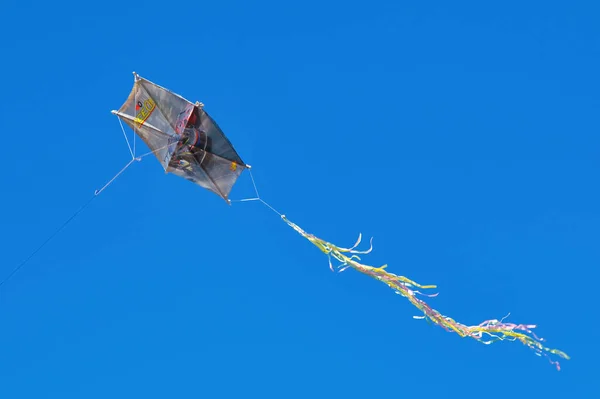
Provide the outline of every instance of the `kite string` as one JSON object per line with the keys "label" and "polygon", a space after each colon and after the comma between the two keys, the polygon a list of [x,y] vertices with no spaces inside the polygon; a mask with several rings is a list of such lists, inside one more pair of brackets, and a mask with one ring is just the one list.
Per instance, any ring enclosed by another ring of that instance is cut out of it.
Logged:
{"label": "kite string", "polygon": [[12,272],[0,282],[0,287],[11,278],[15,274],[32,258],[56,236],[63,229],[81,212],[97,197],[94,195],[86,202],[70,217],[53,233],[25,259],[11,271]]}
{"label": "kite string", "polygon": [[281,217],[284,216],[269,204],[261,198],[259,198],[260,202],[261,202],[266,206]]}
{"label": "kite string", "polygon": [[111,179],[100,189],[95,191],[94,195],[96,196],[100,194],[103,191],[119,177],[133,162],[137,160],[141,160],[141,158],[132,158],[115,176]]}
{"label": "kite string", "polygon": [[123,168],[102,187],[99,189],[95,190],[94,195],[77,210],[56,230],[26,258],[11,271],[0,283],[0,287],[4,284],[26,264],[56,236],[80,213],[101,193],[107,188],[122,174],[128,169],[134,161],[140,161],[145,157],[153,154],[168,147],[169,145],[164,146],[152,151],[143,154],[137,157],[135,155],[136,146],[135,143],[135,135],[134,133],[133,150],[129,141],[123,125],[120,118],[118,118],[130,153],[132,158]]}
{"label": "kite string", "polygon": [[264,200],[262,198],[259,194],[258,190],[251,168],[247,168],[255,191],[256,197],[247,198],[235,200],[231,200],[231,202],[241,202],[258,201],[265,205],[266,206],[275,213],[281,217],[283,215],[272,206]]}
{"label": "kite string", "polygon": [[125,139],[130,153],[133,160],[135,157],[135,134],[134,137],[134,147],[133,151],[129,141],[122,122],[120,118],[118,118],[119,120],[120,125]]}
{"label": "kite string", "polygon": [[100,189],[95,191],[95,195],[98,195],[103,191],[123,173],[124,173],[127,168],[135,161],[140,161],[145,157],[153,154],[158,151],[159,151],[168,147],[168,145],[167,145],[152,151],[150,151],[140,156],[132,158],[119,172]]}
{"label": "kite string", "polygon": [[135,160],[140,161],[143,156],[151,154],[149,153],[137,158],[134,158],[128,162],[124,168],[123,168],[100,189],[95,191],[93,196],[89,199],[67,219],[45,240],[27,257],[10,272],[0,283],[0,287],[6,283],[11,278],[56,236],[72,221],[84,210],[86,209],[95,198],[118,178]]}

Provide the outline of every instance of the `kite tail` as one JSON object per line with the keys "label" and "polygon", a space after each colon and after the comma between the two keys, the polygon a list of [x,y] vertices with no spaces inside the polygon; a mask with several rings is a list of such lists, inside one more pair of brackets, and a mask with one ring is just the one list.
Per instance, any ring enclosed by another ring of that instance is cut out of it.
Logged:
{"label": "kite tail", "polygon": [[316,246],[328,256],[330,269],[334,270],[332,259],[336,260],[341,263],[335,267],[341,272],[350,267],[386,284],[398,294],[406,298],[417,308],[423,312],[423,316],[413,316],[413,318],[429,320],[450,332],[454,332],[463,337],[470,337],[484,344],[489,344],[500,340],[519,341],[533,350],[539,356],[545,356],[560,371],[560,362],[552,360],[549,354],[553,354],[565,359],[571,359],[568,355],[560,350],[548,348],[541,343],[545,340],[538,337],[531,331],[536,325],[505,323],[504,318],[500,320],[487,320],[478,325],[468,326],[457,322],[451,318],[443,315],[416,296],[418,295],[434,297],[439,294],[424,294],[416,289],[428,290],[426,289],[438,288],[434,285],[421,285],[403,276],[396,275],[385,270],[387,265],[376,267],[366,265],[359,263],[361,254],[369,254],[372,250],[372,241],[369,250],[361,251],[355,249],[360,244],[362,237],[360,233],[356,243],[350,248],[341,248],[304,231],[297,225],[287,219],[284,214],[280,216],[291,227]]}

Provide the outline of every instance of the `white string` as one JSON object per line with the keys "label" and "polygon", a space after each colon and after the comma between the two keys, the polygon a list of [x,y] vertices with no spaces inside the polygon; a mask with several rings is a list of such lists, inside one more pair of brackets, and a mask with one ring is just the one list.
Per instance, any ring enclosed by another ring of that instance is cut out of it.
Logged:
{"label": "white string", "polygon": [[111,179],[100,189],[95,191],[94,195],[96,196],[100,194],[103,191],[127,169],[133,162],[137,160],[138,160],[139,162],[140,158],[133,158],[124,167]]}
{"label": "white string", "polygon": [[163,149],[167,148],[169,145],[167,145],[152,151],[148,152],[137,157],[131,159],[119,172],[100,189],[95,191],[94,195],[98,195],[108,187],[115,180],[135,161],[140,161],[145,157]]}
{"label": "white string", "polygon": [[252,172],[250,168],[249,170],[248,170],[254,187],[256,194],[257,198],[261,198],[260,197]]}
{"label": "white string", "polygon": [[102,188],[95,190],[94,196],[98,196],[102,192],[111,184],[123,173],[124,173],[127,168],[135,161],[141,161],[142,158],[149,155],[168,147],[168,145],[149,152],[142,155],[138,157],[135,157],[135,133],[134,136],[134,148],[133,152],[131,147],[122,123],[121,118],[118,118],[121,127],[124,135],[127,142],[128,147],[132,156],[132,158],[116,175],[105,184]]}
{"label": "white string", "polygon": [[4,279],[0,281],[0,286],[2,286],[26,264],[55,237],[80,213],[103,191],[113,182],[135,161],[140,161],[141,157],[137,158],[132,158],[121,171],[120,171],[107,183],[99,190],[95,191],[93,196],[76,211],[56,230],[43,242],[26,258],[9,273]]}
{"label": "white string", "polygon": [[[133,152],[130,144],[121,119],[122,118],[118,118],[123,134],[127,143],[128,148],[130,153],[132,157],[132,159],[135,158],[134,151],[133,149]],[[135,139],[135,134],[134,136],[134,141]],[[135,145],[135,140],[134,142],[134,147]]]}
{"label": "white string", "polygon": [[149,152],[138,157],[134,157],[135,145],[135,140],[134,143],[134,150],[132,151],[131,147],[120,118],[119,121],[127,143],[130,152],[132,156],[131,160],[112,178],[100,189],[95,191],[93,196],[76,211],[56,230],[43,242],[26,258],[9,273],[5,278],[0,281],[0,287],[6,283],[13,276],[25,265],[56,236],[80,213],[89,206],[92,201],[110,185],[135,161],[141,161],[142,158],[168,147],[168,145]]}
{"label": "white string", "polygon": [[232,202],[243,202],[258,201],[262,203],[270,209],[281,217],[283,215],[275,209],[275,208],[265,201],[260,197],[256,183],[252,173],[251,169],[248,169],[254,189],[255,193],[256,193],[256,197],[247,198],[235,200],[229,200]]}
{"label": "white string", "polygon": [[279,212],[269,204],[265,201],[261,199],[259,199],[260,201],[274,212],[280,216],[281,218],[282,214]]}

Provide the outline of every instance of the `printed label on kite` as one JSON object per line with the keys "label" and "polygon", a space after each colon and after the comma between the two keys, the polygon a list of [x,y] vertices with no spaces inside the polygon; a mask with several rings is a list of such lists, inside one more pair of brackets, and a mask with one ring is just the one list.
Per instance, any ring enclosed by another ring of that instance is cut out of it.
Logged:
{"label": "printed label on kite", "polygon": [[156,104],[152,98],[149,98],[142,102],[140,100],[136,105],[136,115],[135,120],[138,126],[142,126],[145,122],[150,116],[156,108]]}

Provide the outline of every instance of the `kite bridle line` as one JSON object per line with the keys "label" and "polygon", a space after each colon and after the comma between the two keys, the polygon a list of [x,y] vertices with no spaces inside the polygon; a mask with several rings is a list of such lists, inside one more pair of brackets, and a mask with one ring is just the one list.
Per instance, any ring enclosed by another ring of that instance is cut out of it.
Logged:
{"label": "kite bridle line", "polygon": [[117,174],[104,185],[101,189],[95,190],[94,196],[97,196],[103,191],[111,184],[123,173],[129,168],[134,161],[140,162],[144,158],[168,147],[169,145],[164,146],[148,152],[141,155],[137,157],[135,155],[135,133],[134,136],[134,142],[133,151],[130,145],[123,125],[120,118],[116,118],[118,119],[123,133],[132,158],[130,160]]}
{"label": "kite bridle line", "polygon": [[255,191],[256,197],[252,197],[248,198],[233,200],[229,200],[229,202],[242,202],[259,201],[275,213],[284,219],[285,216],[264,200],[262,198],[259,194],[258,190],[250,165],[246,165],[249,174]]}

